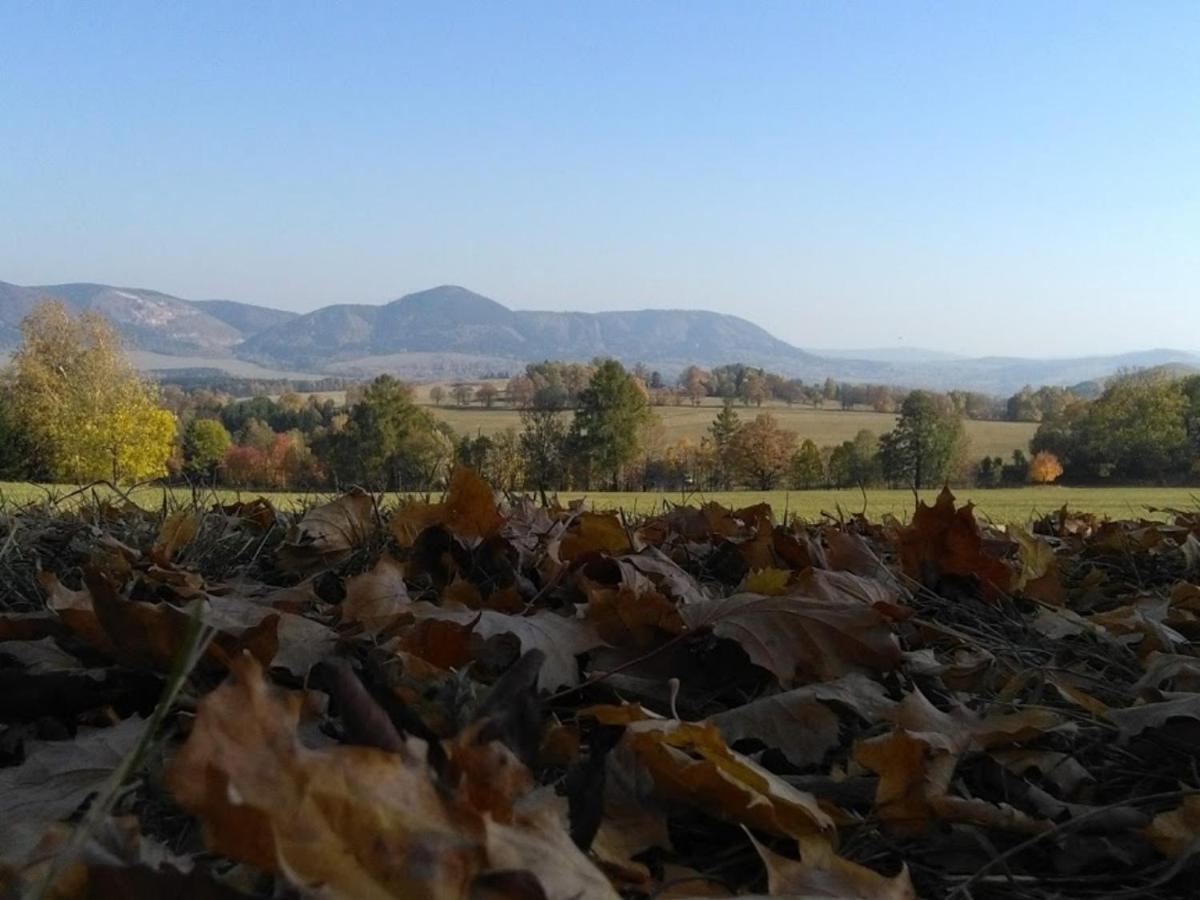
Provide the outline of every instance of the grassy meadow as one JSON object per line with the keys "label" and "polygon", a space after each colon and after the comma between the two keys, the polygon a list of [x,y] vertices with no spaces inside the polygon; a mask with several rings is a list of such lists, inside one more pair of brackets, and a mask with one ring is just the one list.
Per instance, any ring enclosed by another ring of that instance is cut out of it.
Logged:
{"label": "grassy meadow", "polygon": [[[973,501],[980,515],[998,523],[1023,522],[1063,507],[1113,518],[1165,518],[1169,509],[1195,510],[1200,508],[1200,488],[1027,486],[1018,488],[985,489],[965,488],[954,491],[960,502]],[[633,517],[661,511],[666,504],[698,504],[712,500],[735,509],[764,501],[771,504],[778,519],[785,514],[811,520],[827,515],[848,515],[864,511],[864,495],[856,490],[770,491],[739,491],[683,494],[676,492],[590,492],[563,492],[556,495],[561,503],[582,499],[588,508],[599,510],[622,510]],[[71,486],[0,482],[0,509],[54,500],[60,507],[77,506],[95,499],[119,499],[111,489],[97,486],[80,491]],[[202,491],[196,499],[206,505],[266,495],[279,509],[293,509],[329,499],[328,493],[238,491],[219,489]],[[912,491],[876,489],[867,491],[865,512],[875,521],[887,513],[906,521],[914,511]],[[191,503],[193,493],[184,487],[140,486],[127,493],[130,499],[146,509]],[[938,491],[924,491],[921,498],[932,503]],[[398,500],[398,494],[384,497],[385,506]]]}

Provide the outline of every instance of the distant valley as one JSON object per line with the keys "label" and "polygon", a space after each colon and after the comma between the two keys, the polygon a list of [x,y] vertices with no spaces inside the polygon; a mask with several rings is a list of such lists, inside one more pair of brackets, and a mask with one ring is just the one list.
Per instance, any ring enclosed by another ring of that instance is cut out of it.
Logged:
{"label": "distant valley", "polygon": [[1073,384],[1102,379],[1121,370],[1166,365],[1200,368],[1200,354],[1166,349],[1073,359],[967,358],[912,347],[854,351],[808,351],[779,340],[755,324],[735,316],[687,309],[588,313],[516,310],[459,286],[443,286],[407,295],[384,305],[336,304],[303,315],[227,299],[189,300],[152,290],[85,283],[25,287],[0,281],[0,350],[10,350],[19,343],[19,322],[41,298],[57,298],[76,311],[95,310],[109,316],[129,343],[134,360],[146,370],[211,368],[238,374],[280,378],[307,375],[370,376],[386,370],[410,378],[470,377],[520,369],[525,363],[547,359],[580,360],[610,355],[628,364],[639,362],[670,375],[693,363],[705,366],[742,362],[810,381],[833,379],[1009,394],[1025,384]]}

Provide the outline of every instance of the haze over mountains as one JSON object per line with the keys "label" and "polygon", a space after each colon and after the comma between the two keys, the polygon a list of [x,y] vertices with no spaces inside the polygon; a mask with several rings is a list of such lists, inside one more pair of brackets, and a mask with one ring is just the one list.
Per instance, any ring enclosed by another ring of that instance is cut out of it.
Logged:
{"label": "haze over mountains", "polygon": [[19,344],[19,322],[42,297],[59,298],[74,310],[96,309],[113,320],[145,369],[207,367],[246,374],[246,364],[295,373],[367,376],[387,370],[408,377],[477,376],[486,372],[517,371],[527,362],[553,359],[582,361],[609,355],[629,364],[640,361],[669,375],[692,363],[708,366],[742,362],[806,380],[834,379],[1009,393],[1026,384],[1070,384],[1103,378],[1123,369],[1175,364],[1200,367],[1200,355],[1184,351],[1159,350],[1072,359],[966,358],[914,348],[814,352],[796,348],[743,318],[708,311],[663,309],[589,313],[515,310],[459,286],[442,286],[411,294],[382,305],[336,304],[303,315],[230,300],[188,300],[151,290],[82,283],[25,287],[0,281],[0,350]]}

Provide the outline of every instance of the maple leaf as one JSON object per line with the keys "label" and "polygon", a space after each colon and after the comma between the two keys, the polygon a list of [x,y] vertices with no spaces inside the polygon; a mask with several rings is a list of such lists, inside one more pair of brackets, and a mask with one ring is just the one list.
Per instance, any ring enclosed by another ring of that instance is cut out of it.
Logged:
{"label": "maple leaf", "polygon": [[411,546],[420,532],[434,525],[441,525],[461,540],[472,543],[497,534],[505,522],[499,513],[491,487],[472,469],[458,465],[452,474],[445,498],[437,503],[412,502],[397,509],[389,519],[389,529],[402,547]]}
{"label": "maple leaf", "polygon": [[839,719],[831,704],[849,708],[865,722],[874,722],[895,705],[886,698],[882,686],[857,672],[833,681],[819,683],[764,697],[745,705],[717,714],[711,718],[725,740],[731,743],[746,738],[752,738],[780,751],[794,765],[800,767],[817,764],[839,743]]}
{"label": "maple leaf", "polygon": [[800,680],[828,680],[859,670],[888,671],[899,665],[902,654],[889,624],[876,610],[853,601],[830,602],[794,596],[768,597],[752,594],[736,594],[726,598],[708,600],[682,607],[680,613],[690,629],[711,628],[716,635],[734,640],[742,646],[752,662],[772,672],[783,686],[790,686]]}
{"label": "maple leaf", "polygon": [[904,573],[921,584],[946,574],[977,578],[981,584],[985,598],[990,598],[1010,588],[1012,572],[1003,561],[984,552],[982,536],[976,523],[971,502],[956,510],[954,495],[945,487],[932,507],[919,501],[910,526],[899,529],[897,543]]}
{"label": "maple leaf", "polygon": [[420,742],[411,739],[395,753],[367,747],[306,748],[296,736],[302,695],[273,691],[252,659],[244,657],[235,663],[231,678],[201,701],[193,731],[168,768],[165,782],[180,804],[202,820],[206,842],[213,851],[280,874],[302,891],[320,891],[325,897],[368,900],[400,897],[437,900],[466,896],[475,880],[498,868],[526,868],[547,898],[574,896],[563,888],[589,880],[595,897],[615,897],[601,875],[580,855],[557,821],[534,815],[514,815],[512,823],[497,823],[467,802],[470,791],[447,791],[425,762]]}
{"label": "maple leaf", "polygon": [[519,640],[523,653],[536,648],[546,654],[546,661],[539,674],[538,687],[545,690],[575,686],[580,682],[576,656],[605,644],[592,625],[579,619],[566,617],[549,611],[540,611],[528,616],[509,615],[491,610],[473,610],[458,604],[448,604],[441,606],[420,602],[412,605],[409,610],[419,619],[441,619],[462,624],[472,624],[475,631],[485,638],[498,634],[511,634]]}

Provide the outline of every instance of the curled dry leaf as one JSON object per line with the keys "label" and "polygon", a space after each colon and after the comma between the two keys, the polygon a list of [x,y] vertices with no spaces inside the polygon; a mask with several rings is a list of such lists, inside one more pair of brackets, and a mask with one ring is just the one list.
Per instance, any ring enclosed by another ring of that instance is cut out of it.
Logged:
{"label": "curled dry leaf", "polygon": [[770,894],[798,900],[918,900],[906,865],[896,876],[888,877],[837,855],[827,841],[809,839],[800,841],[801,860],[796,861],[774,852],[751,839],[766,868]]}
{"label": "curled dry leaf", "polygon": [[504,524],[504,519],[499,513],[491,487],[472,469],[460,466],[454,469],[444,500],[438,503],[413,502],[400,507],[389,519],[389,529],[402,548],[411,546],[420,532],[433,525],[441,525],[462,541],[473,542],[496,535]]}
{"label": "curled dry leaf", "polygon": [[771,833],[794,838],[832,833],[835,824],[810,794],[801,791],[727,746],[714,724],[650,718],[638,707],[592,707],[583,712],[605,724],[628,724],[621,742],[647,770],[661,798],[701,809],[711,815]]}
{"label": "curled dry leaf", "polygon": [[374,497],[357,489],[337,499],[311,509],[289,529],[277,554],[277,562],[281,567],[296,570],[306,570],[334,565],[345,559],[353,549],[364,543],[375,532],[376,522]]}
{"label": "curled dry leaf", "polygon": [[404,577],[404,565],[390,555],[384,554],[370,571],[347,579],[345,587],[345,597],[339,607],[341,622],[360,625],[364,633],[374,635],[385,629],[406,612],[410,604]]}

